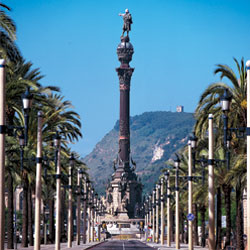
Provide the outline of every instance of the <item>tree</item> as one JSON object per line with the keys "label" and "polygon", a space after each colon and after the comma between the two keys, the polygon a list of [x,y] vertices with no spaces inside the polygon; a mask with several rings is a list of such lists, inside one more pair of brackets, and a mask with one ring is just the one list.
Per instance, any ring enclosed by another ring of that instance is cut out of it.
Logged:
{"label": "tree", "polygon": [[21,56],[19,51],[15,43],[16,37],[16,26],[14,22],[6,13],[6,11],[10,11],[11,9],[6,5],[2,3],[0,3],[0,58],[4,58],[10,61],[16,62],[20,57]]}
{"label": "tree", "polygon": [[[195,112],[195,114],[197,121],[195,127],[196,134],[202,138],[205,134],[207,130],[208,126],[208,114],[214,114],[214,121],[217,127],[218,134],[217,146],[221,146],[223,149],[222,140],[223,142],[222,135],[223,137],[222,127],[223,127],[221,118],[222,112],[220,106],[219,108],[220,97],[227,88],[232,97],[231,109],[234,111],[229,114],[229,119],[228,123],[229,127],[246,127],[246,70],[244,60],[242,57],[240,64],[235,58],[234,61],[235,61],[239,77],[238,78],[236,74],[229,66],[220,64],[217,67],[214,73],[219,74],[221,79],[225,78],[230,81],[230,85],[222,82],[214,83],[209,86],[202,94]],[[230,200],[231,184],[225,182],[225,177],[224,180],[221,184],[225,197],[225,199],[227,222],[226,240],[225,249],[230,243],[230,239],[231,231]],[[234,136],[230,143],[231,151],[233,154],[237,153],[242,150],[243,144]]]}

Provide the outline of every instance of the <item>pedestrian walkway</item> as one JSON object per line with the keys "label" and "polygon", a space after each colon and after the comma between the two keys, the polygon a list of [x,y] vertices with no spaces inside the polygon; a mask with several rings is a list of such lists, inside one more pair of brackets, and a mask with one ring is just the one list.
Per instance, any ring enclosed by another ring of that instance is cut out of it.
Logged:
{"label": "pedestrian walkway", "polygon": [[[176,249],[175,247],[175,243],[172,243],[170,247],[169,247],[166,245],[156,244],[158,243],[146,242],[144,240],[144,244],[145,243],[149,246],[150,246],[159,250],[164,250],[168,249],[168,250],[172,249],[170,250],[174,250]],[[183,250],[188,250],[188,244],[181,243],[180,245],[180,249]],[[208,248],[203,248],[199,246],[194,246],[194,250],[208,250]]]}
{"label": "pedestrian walkway", "polygon": [[[89,248],[99,244],[102,242],[92,242],[84,244],[82,242],[80,245],[76,245],[76,241],[75,240],[72,244],[72,248],[68,248],[67,245],[67,243],[62,243],[61,242],[60,247],[62,250],[65,249],[80,250],[89,249]],[[40,249],[43,250],[53,250],[55,249],[55,245],[53,244],[44,245],[42,244]],[[19,243],[17,249],[24,250],[29,250],[34,249],[34,246],[30,246],[27,248],[22,248],[20,244]]]}

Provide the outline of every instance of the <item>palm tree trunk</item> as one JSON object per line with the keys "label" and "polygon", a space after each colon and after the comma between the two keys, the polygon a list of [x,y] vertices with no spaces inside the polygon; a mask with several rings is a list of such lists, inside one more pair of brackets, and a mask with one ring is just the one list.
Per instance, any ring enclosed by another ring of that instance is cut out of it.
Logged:
{"label": "palm tree trunk", "polygon": [[13,204],[14,199],[13,198],[13,178],[11,173],[9,172],[11,171],[7,171],[8,175],[7,185],[8,195],[8,209],[7,230],[7,234],[8,240],[7,247],[8,249],[12,249],[14,248],[13,239],[14,234],[13,221],[14,209]]}
{"label": "palm tree trunk", "polygon": [[49,241],[51,244],[54,243],[55,239],[55,229],[54,222],[55,224],[54,219],[54,198],[51,198],[49,201]]}
{"label": "palm tree trunk", "polygon": [[28,222],[29,222],[28,226],[29,232],[29,245],[32,246],[34,245],[33,230],[33,223],[34,225],[33,216],[33,211],[32,194],[32,190],[30,186],[29,185],[28,192],[28,213],[29,217]]}
{"label": "palm tree trunk", "polygon": [[203,204],[200,209],[201,215],[201,234],[202,232],[201,241],[201,245],[204,249],[205,248],[206,242],[206,237],[205,226],[206,228],[205,223],[205,216],[206,208],[204,204]]}
{"label": "palm tree trunk", "polygon": [[184,215],[182,211],[180,214],[180,230],[181,238],[181,242],[184,243]]}
{"label": "palm tree trunk", "polygon": [[23,176],[23,203],[22,220],[22,247],[28,247],[28,178],[27,173],[24,173]]}
{"label": "palm tree trunk", "polygon": [[[8,239],[7,248],[9,249],[13,249],[14,247],[13,241],[14,231],[13,225],[14,209],[14,205],[13,186],[13,178],[9,167],[7,171],[8,175],[7,185],[8,193],[8,214],[7,235]],[[6,108],[6,121],[7,125],[13,125],[14,123],[15,110],[10,108]]]}
{"label": "palm tree trunk", "polygon": [[193,213],[195,217],[194,221],[193,222],[193,233],[194,241],[194,245],[198,245],[198,209],[197,204],[193,204]]}
{"label": "palm tree trunk", "polygon": [[237,243],[236,249],[239,250],[244,250],[243,232],[243,215],[242,210],[241,189],[242,188],[237,186],[236,189],[236,207],[237,211],[236,222],[236,245]]}
{"label": "palm tree trunk", "polygon": [[61,231],[60,229],[61,233],[61,242],[65,242],[66,240],[66,236],[65,232],[66,233],[64,225],[65,221],[65,211],[67,211],[65,204],[66,198],[66,194],[65,189],[64,187],[61,191],[62,198],[61,201]]}
{"label": "palm tree trunk", "polygon": [[226,249],[228,245],[229,246],[230,246],[231,228],[231,191],[232,187],[229,185],[224,184],[223,186],[222,186],[225,198],[226,217],[226,239],[224,249]]}
{"label": "palm tree trunk", "polygon": [[219,186],[217,189],[217,222],[216,239],[216,249],[219,250],[221,249],[221,241],[222,243],[221,238],[222,237],[221,230],[222,227],[221,222],[221,189]]}

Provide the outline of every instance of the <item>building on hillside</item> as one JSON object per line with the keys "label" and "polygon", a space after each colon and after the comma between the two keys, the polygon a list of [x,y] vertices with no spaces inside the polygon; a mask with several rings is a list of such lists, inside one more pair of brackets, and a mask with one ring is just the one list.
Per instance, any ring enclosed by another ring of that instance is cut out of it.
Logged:
{"label": "building on hillside", "polygon": [[184,112],[184,106],[180,106],[182,105],[176,107],[176,112],[180,113],[183,112]]}

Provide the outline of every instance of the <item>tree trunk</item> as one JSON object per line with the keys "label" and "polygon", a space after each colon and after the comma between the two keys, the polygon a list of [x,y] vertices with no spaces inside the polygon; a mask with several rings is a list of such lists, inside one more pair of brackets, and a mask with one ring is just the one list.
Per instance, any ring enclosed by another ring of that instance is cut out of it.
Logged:
{"label": "tree trunk", "polygon": [[54,218],[54,200],[53,198],[49,200],[49,241],[52,245],[54,243],[55,239],[55,227],[54,223],[55,225]]}
{"label": "tree trunk", "polygon": [[197,245],[195,246],[199,245],[198,242],[198,209],[197,204],[193,204],[193,213],[195,217],[195,218],[193,222],[193,233],[194,241],[194,245]]}
{"label": "tree trunk", "polygon": [[236,207],[237,211],[236,222],[236,249],[239,250],[244,250],[243,232],[243,217],[242,208],[241,191],[241,187],[236,186]]}
{"label": "tree trunk", "polygon": [[28,213],[29,217],[28,221],[29,221],[28,227],[29,231],[29,245],[32,246],[34,245],[33,232],[33,226],[34,222],[33,217],[33,209],[32,194],[32,190],[30,186],[29,185],[28,192]]}
{"label": "tree trunk", "polygon": [[[10,165],[7,171],[8,175],[7,185],[8,193],[8,208],[7,231],[7,239],[8,237],[7,248],[9,249],[13,249],[14,247],[13,240],[14,232],[13,223],[14,209],[13,182],[13,178],[10,169]],[[13,108],[9,108],[7,105],[6,110],[6,124],[9,125],[13,125],[14,123],[15,110]],[[7,157],[11,157],[9,154]]]}
{"label": "tree trunk", "polygon": [[222,237],[221,230],[222,227],[221,222],[221,214],[222,216],[221,211],[221,190],[219,186],[217,189],[217,205],[216,203],[217,207],[217,221],[216,238],[216,249],[219,250],[221,249],[221,241],[222,243],[221,238]]}
{"label": "tree trunk", "polygon": [[205,205],[202,205],[200,209],[201,215],[201,235],[202,233],[201,240],[201,245],[204,249],[206,245],[206,237],[205,226],[206,228],[205,221],[205,215],[206,209]]}
{"label": "tree trunk", "polygon": [[183,214],[184,213],[180,212],[180,232],[181,238],[180,242],[183,243],[184,243],[184,223]]}
{"label": "tree trunk", "polygon": [[66,201],[66,194],[65,189],[64,187],[61,191],[61,218],[61,242],[65,242],[67,237],[66,235],[65,226],[64,228],[65,220],[65,211],[67,211],[65,203]]}
{"label": "tree trunk", "polygon": [[13,178],[11,173],[8,169],[7,173],[8,175],[7,185],[8,195],[8,209],[7,230],[7,234],[8,240],[7,247],[8,249],[12,249],[14,248],[13,239],[14,233],[13,222],[14,208],[13,203],[14,205],[13,192]]}
{"label": "tree trunk", "polygon": [[171,208],[170,213],[171,217],[170,215],[171,230],[172,228],[171,233],[171,238],[169,239],[175,239],[174,234],[174,227],[173,227],[175,219],[174,218],[175,214],[173,212]]}
{"label": "tree trunk", "polygon": [[23,175],[23,203],[22,220],[22,247],[28,247],[28,176],[26,172],[24,172]]}
{"label": "tree trunk", "polygon": [[222,187],[223,188],[223,192],[225,197],[225,201],[226,215],[226,239],[224,249],[226,249],[228,245],[229,246],[230,246],[231,228],[231,191],[232,187],[229,185],[224,184]]}

